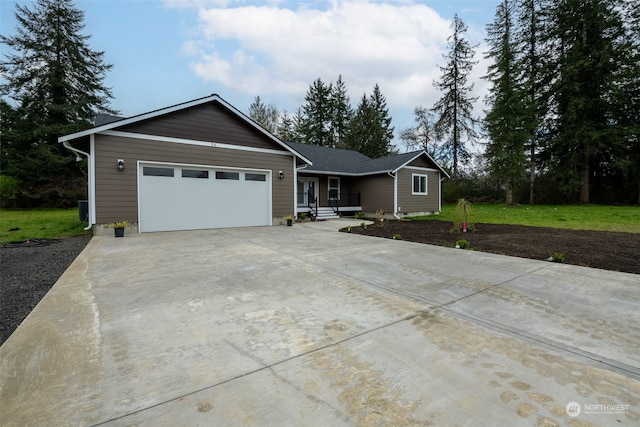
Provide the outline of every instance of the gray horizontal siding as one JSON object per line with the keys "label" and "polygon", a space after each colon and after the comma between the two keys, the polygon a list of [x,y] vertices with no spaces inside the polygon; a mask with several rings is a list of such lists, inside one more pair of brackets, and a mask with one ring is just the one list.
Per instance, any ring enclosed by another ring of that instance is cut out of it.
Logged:
{"label": "gray horizontal siding", "polygon": [[114,129],[114,130],[161,136],[248,146],[253,147],[274,149],[286,151],[283,147],[270,140],[252,126],[216,102],[211,102],[132,124]]}
{"label": "gray horizontal siding", "polygon": [[375,212],[381,208],[386,213],[393,213],[394,205],[394,182],[393,178],[387,175],[374,176],[359,178],[353,184],[353,192],[361,191],[361,196],[362,210],[365,212]]}
{"label": "gray horizontal siding", "polygon": [[[101,135],[96,135],[95,151],[96,165],[96,223],[103,224],[123,219],[138,223],[137,162],[141,160],[161,162],[272,170],[272,204],[274,217],[284,216],[292,213],[294,207],[293,188],[293,156],[263,153],[180,144]],[[121,172],[117,170],[116,163],[117,159],[125,159],[125,169]],[[280,181],[277,173],[282,170],[286,177]]]}
{"label": "gray horizontal siding", "polygon": [[[401,169],[398,173],[398,204],[401,213],[433,212],[439,210],[439,172],[423,171],[412,169]],[[412,195],[413,186],[412,174],[427,174],[427,195]]]}

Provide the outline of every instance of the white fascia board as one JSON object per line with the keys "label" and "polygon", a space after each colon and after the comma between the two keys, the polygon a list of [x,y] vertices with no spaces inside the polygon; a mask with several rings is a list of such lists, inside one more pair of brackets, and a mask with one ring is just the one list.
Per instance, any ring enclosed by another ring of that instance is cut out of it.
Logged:
{"label": "white fascia board", "polygon": [[410,163],[419,157],[423,155],[426,155],[431,162],[439,169],[437,170],[441,172],[448,178],[450,177],[449,176],[446,171],[444,171],[432,157],[424,150],[415,154],[417,155],[413,157],[406,162],[395,169],[391,172],[395,173],[399,170],[405,167]]}
{"label": "white fascia board", "polygon": [[440,170],[439,169],[429,168],[419,167],[411,166],[407,166],[403,169],[419,171],[424,172],[440,172]]}
{"label": "white fascia board", "polygon": [[214,142],[203,141],[161,136],[118,131],[109,130],[100,133],[101,135],[136,139],[183,144],[201,146],[215,148],[229,149],[233,150],[264,153],[269,154],[284,155],[288,156],[292,154],[295,159],[295,154],[288,151],[284,151],[261,148]]}

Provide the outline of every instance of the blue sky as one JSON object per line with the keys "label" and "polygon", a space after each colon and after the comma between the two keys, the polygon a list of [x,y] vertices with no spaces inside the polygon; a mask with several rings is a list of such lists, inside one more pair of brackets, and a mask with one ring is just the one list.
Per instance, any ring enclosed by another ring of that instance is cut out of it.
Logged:
{"label": "blue sky", "polygon": [[[264,102],[275,104],[279,110],[293,111],[304,102],[304,96],[311,82],[319,77],[326,82],[334,82],[341,73],[354,107],[364,92],[368,94],[377,82],[386,98],[397,134],[413,123],[413,108],[418,105],[431,107],[440,95],[432,86],[432,81],[441,77],[437,64],[442,65],[452,17],[456,12],[469,27],[467,36],[473,44],[480,44],[476,56],[479,61],[471,77],[476,86],[476,114],[481,114],[487,84],[479,78],[486,72],[484,29],[493,19],[498,0],[374,1],[316,1],[152,0],[75,0],[75,6],[85,12],[85,34],[91,35],[91,49],[105,51],[105,61],[114,65],[105,82],[115,94],[111,105],[126,117],[216,93],[241,110],[246,111],[257,94]],[[32,6],[31,1],[0,0],[0,30],[3,35],[14,34],[16,23],[14,18],[15,4]]]}

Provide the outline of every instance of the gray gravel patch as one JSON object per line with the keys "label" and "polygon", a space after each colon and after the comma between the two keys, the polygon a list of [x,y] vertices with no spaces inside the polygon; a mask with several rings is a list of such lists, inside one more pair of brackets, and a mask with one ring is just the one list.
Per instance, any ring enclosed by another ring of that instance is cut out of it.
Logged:
{"label": "gray gravel patch", "polygon": [[91,236],[76,237],[60,239],[36,239],[21,243],[12,243],[0,247],[0,345],[4,343],[80,253],[89,242]]}

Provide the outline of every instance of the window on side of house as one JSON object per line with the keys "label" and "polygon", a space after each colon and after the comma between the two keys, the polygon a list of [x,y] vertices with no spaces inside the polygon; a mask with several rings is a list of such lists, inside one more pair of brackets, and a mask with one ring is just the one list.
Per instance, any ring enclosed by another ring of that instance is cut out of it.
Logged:
{"label": "window on side of house", "polygon": [[421,174],[412,174],[412,179],[413,183],[412,186],[412,195],[428,195],[427,188],[427,175]]}

